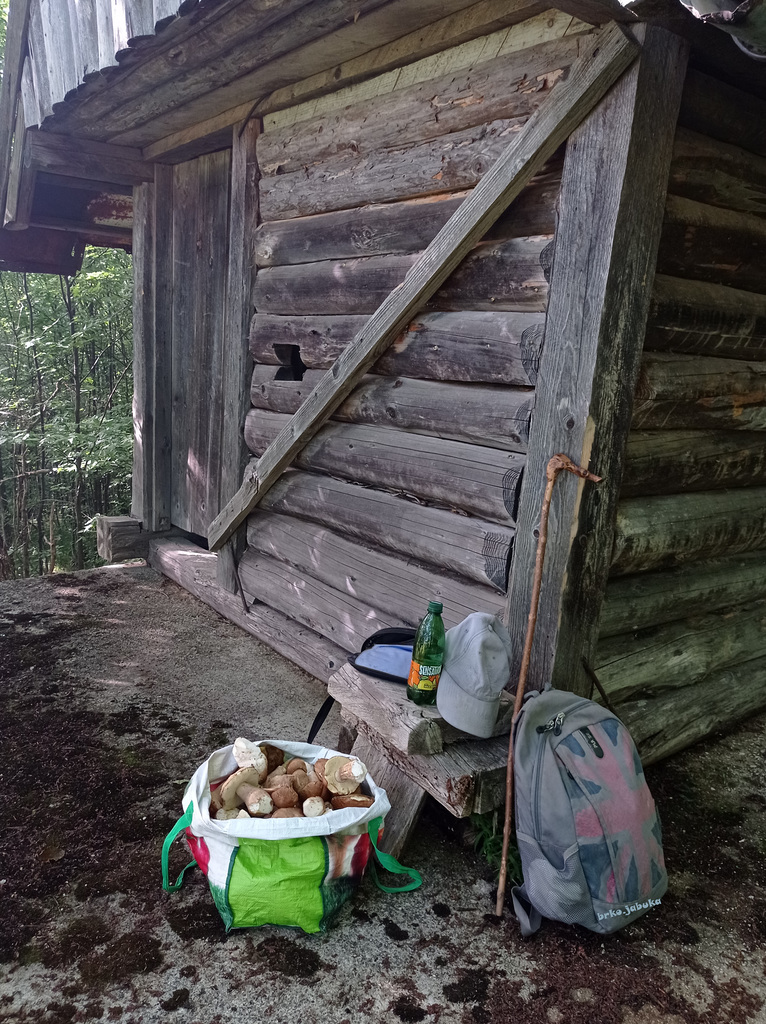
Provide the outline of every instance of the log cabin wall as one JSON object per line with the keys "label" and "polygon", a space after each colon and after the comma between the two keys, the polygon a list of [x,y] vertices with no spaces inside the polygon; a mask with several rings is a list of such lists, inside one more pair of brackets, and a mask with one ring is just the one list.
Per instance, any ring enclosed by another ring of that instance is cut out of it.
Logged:
{"label": "log cabin wall", "polygon": [[[276,609],[347,650],[355,650],[376,627],[416,623],[431,598],[443,599],[448,627],[476,609],[502,614],[547,301],[547,276],[561,171],[561,157],[549,163],[299,456],[293,469],[273,488],[247,523],[248,548],[238,566],[246,596]],[[590,27],[561,12],[550,11],[325,97],[266,117],[258,144],[260,223],[256,237],[255,313],[249,344],[255,363],[245,437],[251,453],[259,456],[389,291],[402,281],[417,257],[576,58]]]}
{"label": "log cabin wall", "polygon": [[766,137],[766,104],[692,70],[687,77],[676,136],[652,305],[627,450],[611,568],[594,667],[609,697],[631,729],[647,762],[659,759],[716,729],[766,706]]}

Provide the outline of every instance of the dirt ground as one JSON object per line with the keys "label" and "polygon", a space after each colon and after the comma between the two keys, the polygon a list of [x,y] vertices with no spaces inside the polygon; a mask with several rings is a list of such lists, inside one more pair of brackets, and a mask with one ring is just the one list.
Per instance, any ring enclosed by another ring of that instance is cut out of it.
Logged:
{"label": "dirt ground", "polygon": [[[430,805],[402,859],[421,870],[425,884],[412,894],[382,895],[367,878],[331,932],[315,935],[277,928],[225,932],[202,875],[191,871],[181,891],[167,895],[161,890],[160,853],[163,838],[180,813],[184,783],[209,752],[239,735],[303,740],[325,692],[320,684],[148,568],[133,566],[0,584],[0,908],[0,1022],[47,1024],[98,1020],[134,1024],[359,1024],[363,1021],[450,1024],[766,1024],[766,718],[753,719],[733,734],[711,741],[646,772],[663,820],[670,889],[660,909],[610,939],[548,922],[536,937],[523,941],[514,920],[492,916],[494,873],[466,842],[464,831],[442,810]],[[318,739],[330,746],[337,739],[338,718],[330,716]],[[172,856],[174,872],[189,859],[179,841]]]}

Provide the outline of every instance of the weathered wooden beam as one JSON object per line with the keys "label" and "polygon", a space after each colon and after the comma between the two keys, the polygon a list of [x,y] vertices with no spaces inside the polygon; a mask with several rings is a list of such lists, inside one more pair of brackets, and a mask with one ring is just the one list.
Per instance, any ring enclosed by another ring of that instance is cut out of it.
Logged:
{"label": "weathered wooden beam", "polygon": [[[253,371],[248,342],[256,270],[253,257],[253,241],[258,222],[258,169],[256,157],[256,143],[262,125],[255,118],[232,131],[231,183],[229,204],[225,310],[224,314],[222,384],[223,419],[220,460],[220,502],[229,500],[240,486],[249,457],[244,435],[244,425],[249,406],[248,385]],[[228,542],[230,559],[221,558],[219,582],[233,593],[237,590],[237,581],[232,570],[244,550],[245,539],[242,530]]]}
{"label": "weathered wooden beam", "polygon": [[385,612],[360,600],[352,593],[332,587],[286,562],[247,548],[238,566],[239,577],[247,599],[274,608],[349,652],[358,651],[368,636],[377,630],[389,627],[417,625],[397,613]]}
{"label": "weathered wooden beam", "polygon": [[642,56],[570,140],[565,161],[544,348],[540,363],[534,419],[522,489],[507,611],[515,655],[512,679],[518,672],[533,583],[538,527],[548,460],[558,451],[605,478],[597,487],[563,473],[554,496],[537,628],[530,667],[531,686],[549,684],[588,694],[591,685],[581,666],[583,655],[589,657],[597,640],[600,609],[609,571],[611,538],[620,488],[623,456],[629,430],[633,393],[638,371],[664,209],[664,199],[687,56],[687,44],[665,31],[647,27],[635,30],[643,39]]}
{"label": "weathered wooden beam", "polygon": [[294,112],[294,120],[302,120],[306,103],[315,98],[342,91],[345,99],[348,87],[388,72],[400,73],[402,66],[422,62],[434,54],[439,54],[440,64],[444,50],[501,30],[520,26],[514,32],[507,32],[506,37],[521,35],[519,49],[530,43],[527,30],[533,26],[519,24],[538,20],[540,14],[548,9],[546,0],[482,0],[475,4],[349,60],[339,63],[310,77],[274,91],[258,103],[257,113],[263,115],[298,107]]}
{"label": "weathered wooden beam", "polygon": [[660,430],[656,431],[631,431],[627,442],[621,497],[676,493],[758,485],[766,485],[766,431],[751,432],[689,430]]}
{"label": "weathered wooden beam", "polygon": [[650,322],[647,329],[645,349],[766,361],[766,296],[738,289],[657,274],[655,278]]}
{"label": "weathered wooden beam", "polygon": [[[259,228],[255,243],[255,257],[259,267],[287,265],[364,256],[419,252],[427,246],[466,197],[466,192],[441,194],[423,199],[367,205],[358,208],[265,223]],[[555,157],[527,186],[512,205],[487,232],[484,241],[538,235],[552,235],[555,229],[555,205],[561,182],[561,161]]]}
{"label": "weathered wooden beam", "polygon": [[617,28],[599,35],[593,52],[573,65],[569,78],[558,86],[545,106],[533,116],[506,152],[447,223],[408,274],[406,281],[389,295],[344,354],[340,357],[260,463],[256,477],[245,485],[211,525],[208,538],[213,550],[220,546],[240,524],[318,428],[351,391],[359,379],[408,324],[417,310],[434,294],[467,253],[564,140],[635,57],[636,47]]}
{"label": "weathered wooden beam", "polygon": [[111,563],[140,558],[148,558],[149,550],[149,533],[144,530],[142,522],[129,516],[99,516],[96,523],[97,531],[97,549],[99,557]]}
{"label": "weathered wooden beam", "polygon": [[665,623],[693,616],[703,609],[711,612],[766,598],[766,552],[760,551],[679,565],[671,569],[613,578],[608,584],[600,623],[600,639],[629,631],[636,632]]}
{"label": "weathered wooden beam", "polygon": [[0,270],[19,272],[74,275],[82,265],[85,246],[85,242],[72,233],[41,228],[31,227],[23,231],[15,232],[0,230]]}
{"label": "weathered wooden beam", "polygon": [[481,611],[497,614],[502,610],[503,597],[492,588],[438,573],[396,555],[386,553],[365,543],[351,540],[316,523],[258,510],[248,520],[248,537],[252,550],[289,563],[300,572],[305,572],[324,584],[349,594],[368,606],[401,617],[413,625],[417,624],[429,600],[440,600],[444,605],[444,622],[449,627],[455,625],[472,612]]}
{"label": "weathered wooden beam", "polygon": [[[419,253],[406,255],[372,256],[340,261],[331,260],[292,266],[281,266],[262,269],[257,275],[254,298],[258,313],[301,315],[372,314],[419,261]],[[551,236],[535,236],[492,243],[488,242],[474,249],[428,302],[428,309],[447,310],[480,310],[545,311],[548,287],[541,257],[551,241]]]}
{"label": "weathered wooden beam", "polygon": [[171,362],[173,267],[168,255],[172,250],[172,170],[157,166],[154,183],[136,186],[134,193],[133,271],[134,275],[134,395],[133,404],[134,446],[132,486],[132,514],[143,522],[151,533],[169,529],[171,522],[171,420],[172,398]]}
{"label": "weathered wooden beam", "polygon": [[21,105],[18,105],[13,150],[7,184],[6,200],[4,210],[4,229],[9,230],[22,230],[27,228],[31,221],[35,186],[36,172],[28,163],[27,134],[24,124],[24,112]]}
{"label": "weathered wooden beam", "polygon": [[[264,3],[255,18],[250,3],[240,8],[246,26],[238,33],[228,26],[235,21],[227,15],[223,32],[214,33],[218,40],[225,39],[227,47],[215,57],[215,40],[206,40],[191,50],[191,59],[178,71],[171,81],[112,110],[105,125],[119,143],[144,146],[179,129],[327,69],[331,65],[359,55],[469,5],[468,0],[420,0],[416,6],[408,0],[357,0],[354,12],[349,16],[348,0],[323,0],[307,4],[304,0],[283,0],[277,5]],[[300,17],[288,17],[300,7]]]}
{"label": "weathered wooden beam", "polygon": [[13,142],[17,121],[17,112],[21,85],[22,73],[27,51],[27,36],[30,18],[31,0],[15,0],[8,13],[3,61],[3,73],[0,85],[0,211],[5,209]]}
{"label": "weathered wooden beam", "polygon": [[749,487],[728,491],[716,491],[624,499],[617,510],[611,568],[613,576],[671,567],[686,562],[766,548],[766,487]]}
{"label": "weathered wooden beam", "polygon": [[658,352],[644,354],[636,388],[632,422],[633,430],[727,429],[754,431],[766,429],[766,363]]}
{"label": "weathered wooden beam", "polygon": [[154,169],[152,164],[144,159],[140,151],[129,147],[117,146],[82,138],[77,138],[29,129],[26,138],[26,159],[36,171],[95,182],[105,182],[115,184],[134,185],[154,180]]}
{"label": "weathered wooden beam", "polygon": [[276,610],[265,605],[257,605],[244,612],[240,598],[224,590],[217,584],[216,573],[217,556],[186,540],[178,539],[152,539],[150,543],[150,564],[187,591],[309,673],[324,682],[346,662],[346,652],[328,640]]}
{"label": "weathered wooden beam", "polygon": [[[429,437],[383,426],[345,425],[332,422],[325,425],[296,457],[295,466],[306,470],[401,492],[503,523],[515,518],[517,497],[524,460],[522,455],[474,444],[465,444],[437,437]],[[284,426],[286,416],[261,410],[252,410],[245,423],[245,438],[252,453],[260,456]]]}
{"label": "weathered wooden beam", "polygon": [[729,209],[723,209],[678,196],[668,196],[657,266],[660,273],[741,288],[758,293],[766,293],[766,222],[762,217]]}
{"label": "weathered wooden beam", "polygon": [[722,732],[766,708],[766,658],[761,657],[716,671],[699,683],[647,700],[627,701],[618,707],[620,719],[628,728],[635,741],[643,763],[647,765],[663,759],[708,736]]}
{"label": "weathered wooden beam", "polygon": [[258,159],[265,180],[277,175],[289,176],[338,157],[365,157],[385,149],[400,149],[498,120],[530,117],[558,79],[564,76],[588,40],[577,36],[565,36],[514,53],[506,54],[457,70],[450,68],[423,81],[396,90],[382,97],[377,95],[347,104],[340,118],[337,110],[316,111],[310,119],[267,130],[259,142]]}
{"label": "weathered wooden beam", "polygon": [[726,144],[695,132],[679,128],[676,137],[670,175],[669,192],[692,200],[736,211],[762,214],[766,213],[766,157],[757,156],[739,147]]}
{"label": "weathered wooden beam", "polygon": [[690,70],[685,83],[678,123],[683,127],[740,147],[766,158],[766,101],[696,70]]}
{"label": "weathered wooden beam", "polygon": [[380,490],[355,485],[331,478],[297,471],[285,475],[265,497],[262,506],[266,510],[315,522],[343,535],[374,545],[399,557],[416,560],[441,571],[449,572],[503,592],[506,584],[507,566],[514,534],[512,526],[498,524],[409,501]]}
{"label": "weathered wooden beam", "polygon": [[762,601],[705,615],[701,607],[695,617],[651,628],[602,639],[597,645],[593,668],[612,703],[617,704],[629,699],[650,697],[664,691],[685,687],[700,681],[710,674],[745,660],[766,656],[766,604]]}
{"label": "weathered wooden beam", "polygon": [[[401,375],[420,379],[525,386],[535,386],[542,344],[545,318],[541,313],[467,311],[448,313],[428,313],[416,317],[371,368],[374,373],[391,376]],[[303,365],[311,369],[328,369],[362,328],[367,320],[365,315],[287,317],[257,313],[251,322],[250,351],[257,363],[275,366],[292,366],[297,355]]]}
{"label": "weathered wooden beam", "polygon": [[[529,389],[416,380],[404,377],[391,378],[370,376],[365,378],[333,413],[334,419],[360,424],[396,426],[400,429],[506,450],[523,452],[526,448],[535,396]],[[309,398],[313,389],[321,380],[320,371],[307,371],[300,382],[275,379],[273,368],[255,367],[250,398],[256,408],[285,413],[296,413]]]}

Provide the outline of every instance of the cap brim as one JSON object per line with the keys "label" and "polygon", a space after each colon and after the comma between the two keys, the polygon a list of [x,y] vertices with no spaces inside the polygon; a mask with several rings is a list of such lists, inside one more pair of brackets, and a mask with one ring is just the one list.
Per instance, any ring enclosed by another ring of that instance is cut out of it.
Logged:
{"label": "cap brim", "polygon": [[480,738],[488,738],[492,736],[497,719],[500,706],[500,696],[490,701],[486,701],[465,692],[446,672],[442,672],[437,690],[436,699],[437,709],[444,720],[457,729]]}

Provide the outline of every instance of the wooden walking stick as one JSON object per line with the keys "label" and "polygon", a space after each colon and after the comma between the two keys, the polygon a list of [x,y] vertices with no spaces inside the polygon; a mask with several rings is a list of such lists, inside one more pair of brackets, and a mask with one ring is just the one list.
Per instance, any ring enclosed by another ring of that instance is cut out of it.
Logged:
{"label": "wooden walking stick", "polygon": [[565,454],[556,454],[549,460],[546,470],[547,483],[542,505],[531,601],[519,678],[517,686],[510,734],[506,780],[505,819],[497,900],[495,914],[500,918],[503,912],[507,873],[507,859],[511,828],[513,784],[513,746],[514,726],[521,709],[526,684],[537,617],[542,578],[543,565],[547,541],[548,521],[553,489],[559,472],[566,471],[593,482],[599,482],[603,479],[575,464]]}

